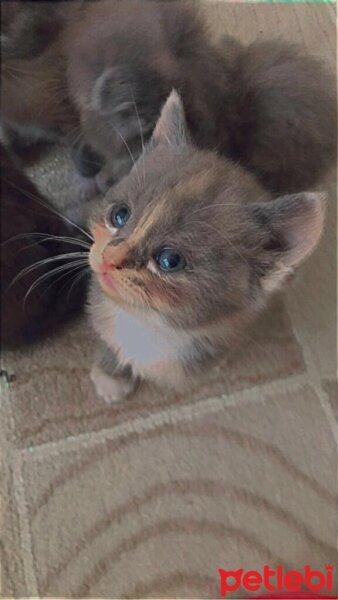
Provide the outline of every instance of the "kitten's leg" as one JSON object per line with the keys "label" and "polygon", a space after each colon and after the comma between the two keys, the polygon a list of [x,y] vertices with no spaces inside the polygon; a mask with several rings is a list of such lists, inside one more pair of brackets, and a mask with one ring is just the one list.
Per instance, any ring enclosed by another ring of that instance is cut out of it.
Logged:
{"label": "kitten's leg", "polygon": [[161,388],[167,388],[179,393],[185,393],[192,390],[196,386],[196,381],[202,373],[213,366],[215,362],[222,354],[223,348],[215,343],[201,339],[197,342],[193,342],[186,348],[186,352],[181,355],[178,354],[175,359],[159,361],[146,365],[140,372],[143,380],[151,382]]}
{"label": "kitten's leg", "polygon": [[25,154],[26,151],[39,144],[52,144],[58,141],[60,136],[56,130],[50,129],[50,130],[37,127],[31,125],[23,126],[15,126],[5,121],[1,121],[1,139],[4,144],[13,155],[20,157]]}
{"label": "kitten's leg", "polygon": [[182,368],[182,366],[177,362],[168,362],[160,365],[157,365],[152,369],[147,370],[147,373],[143,375],[143,380],[155,385],[160,390],[167,390],[167,392],[175,394],[185,394],[191,392],[195,386],[195,376]]}
{"label": "kitten's leg", "polygon": [[98,195],[99,189],[96,180],[96,176],[102,168],[102,163],[101,159],[93,149],[81,140],[71,146],[70,152],[73,164],[75,168],[72,185],[73,185],[77,199],[82,204],[88,202]]}
{"label": "kitten's leg", "polygon": [[91,379],[95,386],[97,393],[108,403],[117,402],[135,391],[139,384],[139,377],[134,375],[131,365],[121,365],[117,355],[113,350],[107,347],[102,347],[97,363],[93,368],[91,372]]}

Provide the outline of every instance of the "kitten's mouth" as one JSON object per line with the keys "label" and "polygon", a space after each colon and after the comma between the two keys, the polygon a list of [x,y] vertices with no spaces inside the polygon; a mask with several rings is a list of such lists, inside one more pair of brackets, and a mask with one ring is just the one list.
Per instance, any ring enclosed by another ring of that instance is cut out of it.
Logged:
{"label": "kitten's mouth", "polygon": [[106,295],[112,299],[112,301],[120,305],[129,306],[139,304],[142,308],[144,303],[140,303],[138,298],[136,298],[132,293],[130,296],[130,290],[128,286],[126,290],[125,287],[122,283],[118,282],[114,276],[114,273],[106,270],[96,271],[96,275],[101,288]]}
{"label": "kitten's mouth", "polygon": [[111,296],[120,296],[114,275],[112,271],[100,260],[98,260],[96,254],[93,249],[95,247],[95,243],[90,253],[89,260],[91,267],[97,278],[100,285],[104,292]]}
{"label": "kitten's mouth", "polygon": [[103,269],[96,272],[97,278],[103,292],[116,303],[126,305],[130,303],[128,296],[126,297],[123,287],[117,282],[113,272],[108,271]]}
{"label": "kitten's mouth", "polygon": [[119,295],[116,283],[112,274],[106,271],[101,271],[97,273],[98,278],[102,288],[110,295],[113,293],[115,295]]}

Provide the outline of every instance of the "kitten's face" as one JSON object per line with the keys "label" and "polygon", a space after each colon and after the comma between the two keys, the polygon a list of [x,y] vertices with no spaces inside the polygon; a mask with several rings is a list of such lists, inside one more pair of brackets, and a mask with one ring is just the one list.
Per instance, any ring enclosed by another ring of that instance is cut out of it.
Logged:
{"label": "kitten's face", "polygon": [[[170,84],[165,82],[171,78],[171,66],[159,20],[156,4],[146,3],[141,7],[138,2],[112,3],[108,1],[87,5],[82,19],[71,28],[71,38],[69,42],[69,54],[68,75],[70,94],[79,112],[83,141],[100,157],[102,169],[98,181],[100,188],[104,191],[128,172],[142,151],[142,137],[144,142],[148,139],[159,115],[160,108],[170,91]],[[81,170],[81,150],[77,163]],[[97,174],[98,169],[93,168],[91,175]],[[149,27],[153,33],[149,37]]]}
{"label": "kitten's face", "polygon": [[312,194],[293,196],[271,201],[251,176],[244,170],[210,152],[202,152],[193,147],[187,139],[183,110],[177,94],[173,91],[163,110],[149,147],[127,177],[111,190],[92,218],[92,232],[96,241],[91,250],[91,264],[102,291],[116,303],[156,313],[177,326],[192,328],[206,325],[218,319],[247,314],[262,304],[269,289],[276,287],[290,270],[311,251],[319,237],[322,224],[322,213],[319,200]]}
{"label": "kitten's face", "polygon": [[[135,64],[133,76],[122,66],[103,68],[97,76],[97,69],[87,62],[83,66],[86,70],[82,78],[77,80],[75,99],[79,113],[83,141],[100,157],[102,172],[99,181],[101,189],[105,191],[111,186],[111,182],[117,181],[130,171],[134,161],[138,158],[142,150],[142,145],[149,137],[155,125],[161,103],[165,99],[165,95],[161,96],[155,85],[156,73],[149,73],[149,67],[144,64]],[[142,74],[138,81],[135,77],[135,73]],[[98,173],[98,168],[94,174]]]}

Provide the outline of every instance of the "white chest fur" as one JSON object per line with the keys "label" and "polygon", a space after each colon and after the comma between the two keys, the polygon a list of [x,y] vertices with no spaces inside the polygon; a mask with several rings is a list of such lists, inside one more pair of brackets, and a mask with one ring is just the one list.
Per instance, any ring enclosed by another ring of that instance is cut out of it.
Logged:
{"label": "white chest fur", "polygon": [[156,323],[150,322],[142,316],[136,316],[127,312],[120,308],[116,308],[114,317],[115,323],[114,340],[120,351],[120,355],[123,360],[144,366],[150,363],[155,363],[159,361],[167,360],[175,355],[177,350],[175,341],[167,328]]}
{"label": "white chest fur", "polygon": [[108,297],[99,292],[96,287],[92,287],[90,309],[93,325],[102,340],[111,348],[119,351],[119,359],[124,362],[131,362],[142,369],[170,360],[181,359],[190,346],[189,336],[183,332],[174,330],[164,323],[162,319],[156,315],[129,312],[113,303]]}

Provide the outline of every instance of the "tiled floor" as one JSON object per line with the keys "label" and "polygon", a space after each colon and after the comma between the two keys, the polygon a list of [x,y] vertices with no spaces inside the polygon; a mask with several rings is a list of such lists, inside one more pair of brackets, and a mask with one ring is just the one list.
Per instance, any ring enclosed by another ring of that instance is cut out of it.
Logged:
{"label": "tiled floor", "polygon": [[[16,374],[16,382],[2,389],[1,420],[4,473],[2,489],[4,496],[2,579],[4,597],[43,596],[125,598],[148,597],[219,598],[218,569],[262,569],[264,564],[296,569],[308,564],[324,571],[326,564],[334,564],[337,573],[336,546],[337,541],[336,372],[336,213],[334,188],[331,184],[326,232],[318,249],[283,296],[277,298],[237,349],[184,396],[161,395],[150,389],[141,391],[134,399],[109,408],[97,398],[88,380],[93,344],[86,322],[78,322],[61,335],[28,352],[7,353],[2,359],[7,370]],[[334,7],[327,5],[246,5],[209,2],[207,10],[216,34],[227,30],[246,40],[279,35],[305,44],[331,62],[335,59],[335,30]],[[53,160],[35,170],[37,180],[57,198],[66,198],[67,188],[62,159]]]}

